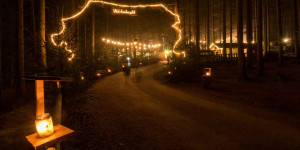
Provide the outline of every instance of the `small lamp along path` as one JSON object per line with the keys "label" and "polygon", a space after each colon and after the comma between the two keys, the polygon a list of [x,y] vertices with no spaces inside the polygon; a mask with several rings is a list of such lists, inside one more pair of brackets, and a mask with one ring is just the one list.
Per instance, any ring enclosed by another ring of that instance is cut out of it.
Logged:
{"label": "small lamp along path", "polygon": [[182,39],[182,32],[179,26],[181,22],[179,14],[177,14],[173,12],[164,5],[162,4],[156,4],[136,5],[127,5],[109,2],[104,1],[100,0],[89,0],[83,8],[83,9],[74,15],[70,17],[64,18],[61,19],[62,27],[61,31],[59,33],[55,33],[51,35],[51,40],[54,46],[61,47],[63,47],[64,46],[66,51],[70,53],[71,56],[67,59],[70,61],[72,61],[75,56],[73,50],[68,47],[68,43],[65,41],[61,41],[60,43],[56,43],[55,40],[56,37],[60,35],[64,34],[64,33],[66,29],[66,21],[73,19],[79,16],[89,7],[91,3],[100,3],[106,5],[118,7],[123,8],[152,8],[160,7],[164,9],[167,12],[176,18],[175,21],[175,23],[170,27],[174,28],[178,35],[175,44],[174,44],[172,52],[176,54],[180,54],[180,52],[176,52],[175,50],[177,46]]}

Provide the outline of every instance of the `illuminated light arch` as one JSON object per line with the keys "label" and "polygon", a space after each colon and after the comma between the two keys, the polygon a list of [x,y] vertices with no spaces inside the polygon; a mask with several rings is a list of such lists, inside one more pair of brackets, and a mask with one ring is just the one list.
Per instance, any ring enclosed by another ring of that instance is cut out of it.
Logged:
{"label": "illuminated light arch", "polygon": [[175,22],[172,26],[178,34],[178,36],[173,48],[172,52],[176,54],[180,53],[181,52],[176,52],[175,50],[177,46],[182,39],[182,32],[179,26],[181,23],[180,16],[177,14],[173,12],[164,5],[162,4],[158,4],[134,5],[127,5],[109,2],[98,0],[89,0],[83,8],[83,9],[76,14],[70,17],[66,18],[62,18],[61,21],[62,25],[62,29],[59,33],[55,33],[51,35],[51,40],[54,46],[58,46],[60,47],[65,46],[65,50],[71,54],[71,57],[68,58],[69,62],[70,60],[71,62],[75,55],[73,51],[69,48],[68,47],[68,43],[65,41],[61,41],[61,43],[59,44],[55,42],[54,38],[64,33],[66,29],[66,25],[65,22],[67,21],[75,18],[82,14],[89,6],[92,3],[100,3],[106,5],[124,8],[137,8],[160,7],[164,9],[167,12],[176,18],[178,19],[176,20],[175,18]]}

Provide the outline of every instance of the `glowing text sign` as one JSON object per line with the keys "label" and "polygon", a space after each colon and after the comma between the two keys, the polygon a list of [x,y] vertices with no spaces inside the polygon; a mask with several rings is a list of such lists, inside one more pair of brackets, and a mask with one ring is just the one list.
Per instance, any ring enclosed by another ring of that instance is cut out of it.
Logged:
{"label": "glowing text sign", "polygon": [[112,10],[112,14],[115,15],[125,15],[136,16],[137,15],[137,11],[134,9],[128,9],[130,10],[126,9],[118,8],[113,8]]}

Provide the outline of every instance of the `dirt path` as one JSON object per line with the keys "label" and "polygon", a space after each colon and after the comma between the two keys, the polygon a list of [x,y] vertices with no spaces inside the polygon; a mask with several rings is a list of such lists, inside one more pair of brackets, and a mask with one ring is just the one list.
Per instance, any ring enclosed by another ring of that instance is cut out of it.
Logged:
{"label": "dirt path", "polygon": [[126,82],[123,73],[118,73],[108,77],[95,83],[81,99],[85,99],[74,112],[74,117],[66,123],[78,132],[77,136],[63,144],[64,149],[173,149],[273,149],[300,149],[300,133],[299,129],[293,128],[280,122],[258,118],[242,108],[240,108],[213,102],[213,97],[199,96],[166,86],[153,79],[153,74],[159,66],[149,66],[139,69],[142,73],[142,77],[141,82],[137,82],[133,74]]}

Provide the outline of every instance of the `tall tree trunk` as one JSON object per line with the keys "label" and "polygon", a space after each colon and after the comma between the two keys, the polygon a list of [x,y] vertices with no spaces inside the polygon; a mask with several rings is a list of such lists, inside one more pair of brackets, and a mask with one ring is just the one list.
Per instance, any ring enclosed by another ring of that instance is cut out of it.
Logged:
{"label": "tall tree trunk", "polygon": [[295,51],[296,57],[298,60],[300,57],[299,42],[299,33],[298,20],[298,16],[297,1],[298,1],[299,4],[299,2],[300,1],[296,0],[293,0],[293,9],[294,25],[294,34],[293,38]]}
{"label": "tall tree trunk", "polygon": [[228,5],[230,5],[229,9],[230,7],[229,13],[230,11],[230,57],[232,57],[232,52],[233,44],[232,46],[233,38],[232,40],[233,34],[232,29],[233,29],[232,25],[233,27],[232,20],[232,0],[229,0],[230,4]]}
{"label": "tall tree trunk", "polygon": [[196,39],[195,43],[196,41],[195,56],[196,70],[198,70],[198,64],[199,66],[198,62],[200,49],[199,45],[200,37],[200,27],[199,20],[200,22],[199,18],[200,20],[199,16],[200,18],[199,13],[199,0],[195,0],[195,30],[196,28],[195,33]]}
{"label": "tall tree trunk", "polygon": [[95,57],[95,5],[93,5],[92,8],[92,63],[94,63],[95,59],[94,61]]}
{"label": "tall tree trunk", "polygon": [[24,74],[25,74],[24,71],[24,30],[23,13],[23,0],[18,0],[18,89],[18,93],[24,95],[25,93],[25,82],[23,78]]}
{"label": "tall tree trunk", "polygon": [[[2,78],[3,80],[2,71],[2,13],[1,13],[2,11],[0,11],[0,98],[1,98],[3,86],[2,88]],[[2,10],[2,0],[0,0],[0,9]]]}
{"label": "tall tree trunk", "polygon": [[223,57],[225,61],[227,58],[226,43],[226,0],[223,0]]}
{"label": "tall tree trunk", "polygon": [[[77,37],[76,41],[77,51],[77,56],[78,54],[77,58],[82,58],[81,55],[82,55],[81,51],[81,47],[79,46],[81,46],[80,33],[80,19],[77,19],[76,24],[76,31]],[[76,2],[77,8],[74,8],[78,10],[80,8],[78,6],[80,5],[79,0],[76,0]]]}
{"label": "tall tree trunk", "polygon": [[258,75],[262,75],[264,72],[263,56],[262,39],[262,2],[261,0],[257,0],[257,67]]}
{"label": "tall tree trunk", "polygon": [[246,20],[247,36],[247,66],[248,68],[252,68],[253,66],[252,67],[253,59],[253,50],[252,43],[253,39],[252,24],[252,0],[246,0]]}
{"label": "tall tree trunk", "polygon": [[264,53],[268,54],[270,51],[270,25],[269,10],[269,0],[265,0],[265,18],[266,16],[265,21],[265,48],[266,52]]}
{"label": "tall tree trunk", "polygon": [[283,38],[282,25],[281,10],[281,0],[277,0],[277,18],[278,34],[278,41],[279,47],[278,45],[279,57],[279,65],[283,65],[283,51],[282,42]]}
{"label": "tall tree trunk", "polygon": [[220,42],[219,42],[221,46],[222,40],[222,19],[223,9],[220,8],[219,10],[220,14],[219,29],[220,27],[219,34],[219,38]]}
{"label": "tall tree trunk", "polygon": [[[71,5],[70,3],[71,7],[71,11],[69,16],[71,16],[75,14],[76,12],[75,13],[76,9],[76,4],[75,0],[71,0]],[[72,34],[76,36],[76,25],[77,25],[75,20],[73,20],[72,23]],[[73,51],[76,47],[75,43],[77,42],[75,40],[74,43],[71,44],[71,48]]]}
{"label": "tall tree trunk", "polygon": [[236,0],[236,5],[237,23],[237,29],[238,47],[238,74],[239,80],[243,80],[247,79],[247,76],[245,62],[245,57],[243,47],[243,8],[242,1],[244,0]]}
{"label": "tall tree trunk", "polygon": [[254,41],[257,42],[257,27],[256,29],[257,25],[257,2],[258,1],[254,0],[254,29],[253,27],[254,33]]}
{"label": "tall tree trunk", "polygon": [[213,39],[212,43],[213,43],[217,42],[215,40],[215,16],[214,18],[215,12],[214,6],[215,4],[215,0],[212,0],[212,41]]}
{"label": "tall tree trunk", "polygon": [[38,54],[37,56],[38,53],[37,50],[38,52],[37,47],[38,47],[37,44],[37,35],[36,28],[35,13],[35,1],[33,0],[31,0],[31,14],[32,20],[33,36],[33,40],[34,44],[33,49],[33,54],[34,58],[38,58]]}
{"label": "tall tree trunk", "polygon": [[186,42],[186,17],[187,19],[186,12],[186,5],[184,1],[183,6],[183,36],[185,41],[183,42]]}
{"label": "tall tree trunk", "polygon": [[207,36],[206,34],[207,38],[206,37],[207,50],[211,49],[209,48],[210,46],[210,31],[208,30],[210,30],[209,26],[210,18],[209,20],[210,16],[209,10],[210,6],[209,0],[207,0],[207,8],[206,12],[207,10],[206,26],[207,34],[206,32]]}
{"label": "tall tree trunk", "polygon": [[190,13],[191,5],[191,0],[188,0],[188,7],[189,21],[189,42],[187,43],[191,43],[192,32],[191,28],[192,24],[191,26],[191,19],[192,21],[191,16],[191,11]]}
{"label": "tall tree trunk", "polygon": [[46,47],[45,42],[46,44],[45,35],[45,0],[40,0],[40,39],[41,37],[40,41],[41,55],[42,60],[42,64],[45,69],[47,68],[46,53]]}
{"label": "tall tree trunk", "polygon": [[84,43],[83,58],[84,64],[86,64],[87,56],[88,56],[87,47],[87,14],[85,14],[84,19]]}

